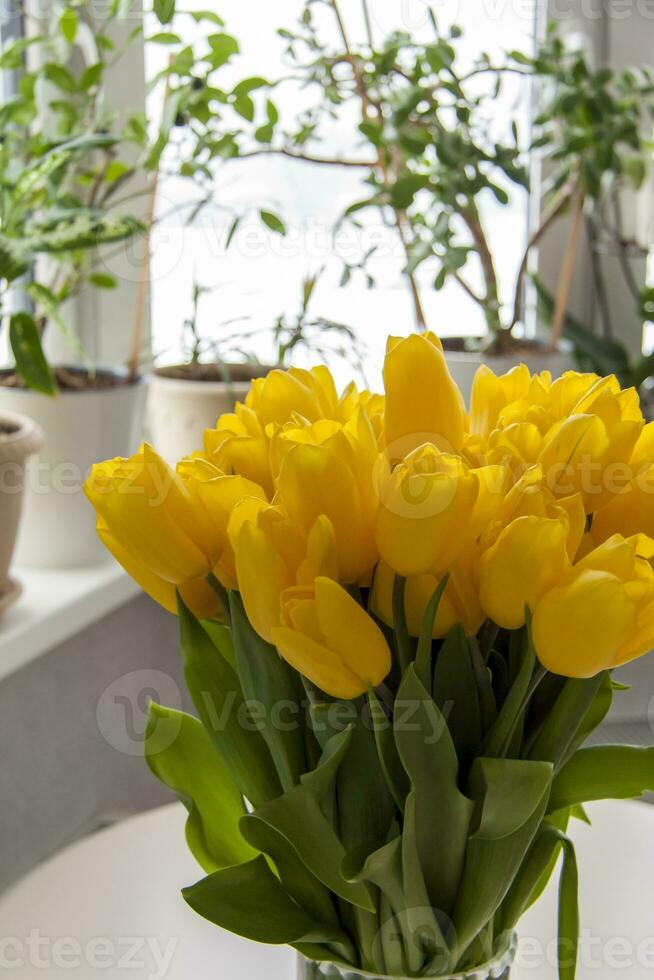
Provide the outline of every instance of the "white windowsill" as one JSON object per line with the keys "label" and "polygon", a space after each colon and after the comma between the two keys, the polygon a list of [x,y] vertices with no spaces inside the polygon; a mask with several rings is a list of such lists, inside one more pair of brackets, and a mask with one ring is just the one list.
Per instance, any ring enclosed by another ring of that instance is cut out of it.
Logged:
{"label": "white windowsill", "polygon": [[108,562],[82,568],[37,570],[18,568],[12,570],[11,575],[24,586],[22,595],[0,618],[0,680],[21,668],[122,605],[140,592],[139,588],[115,562]]}

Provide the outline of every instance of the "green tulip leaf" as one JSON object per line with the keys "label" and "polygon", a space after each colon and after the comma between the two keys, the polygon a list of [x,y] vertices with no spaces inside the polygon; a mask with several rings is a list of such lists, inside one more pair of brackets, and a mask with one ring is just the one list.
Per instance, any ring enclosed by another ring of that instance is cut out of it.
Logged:
{"label": "green tulip leaf", "polygon": [[350,748],[353,730],[351,726],[335,735],[328,741],[315,769],[301,776],[301,784],[313,795],[326,818],[335,826],[337,818],[337,804],[336,789],[338,772],[341,765]]}
{"label": "green tulip leaf", "polygon": [[558,935],[559,980],[575,980],[578,955],[579,933],[578,870],[574,845],[570,839],[562,835],[563,860],[560,877],[559,888]]}
{"label": "green tulip leaf", "polygon": [[430,959],[429,973],[434,976],[448,973],[451,953],[436,915],[430,903],[420,861],[416,836],[416,801],[415,794],[412,790],[406,800],[402,833],[402,855],[403,885],[406,907],[406,920],[411,948],[418,946]]}
{"label": "green tulip leaf", "polygon": [[465,867],[453,917],[461,955],[494,916],[512,885],[544,816],[552,782],[552,767],[549,763],[507,759],[477,759],[472,768],[470,778],[471,790],[480,813],[478,826],[470,836],[466,852]]}
{"label": "green tulip leaf", "polygon": [[312,793],[303,785],[299,785],[277,799],[270,801],[255,811],[255,816],[281,835],[292,846],[307,869],[330,890],[352,904],[367,911],[374,911],[374,905],[368,889],[364,884],[353,884],[345,880],[340,869],[346,853],[345,849]]}
{"label": "green tulip leaf", "polygon": [[554,778],[549,806],[550,812],[582,803],[607,799],[631,799],[642,796],[644,792],[654,790],[654,747],[641,747],[622,745],[605,745],[589,747],[578,751]]}
{"label": "green tulip leaf", "polygon": [[571,678],[567,679],[536,739],[529,752],[529,759],[551,762],[557,772],[564,763],[579,731],[583,726],[600,690],[605,682],[604,671],[594,677],[587,679]]}
{"label": "green tulip leaf", "polygon": [[216,648],[222,655],[233,670],[236,671],[236,662],[231,633],[229,627],[221,623],[211,620],[201,620],[201,625],[207,633]]}
{"label": "green tulip leaf", "polygon": [[397,807],[401,813],[404,809],[405,803],[410,787],[409,780],[400,758],[395,740],[392,722],[387,715],[375,693],[372,689],[368,694],[371,719],[379,758],[386,782]]}
{"label": "green tulip leaf", "polygon": [[502,925],[504,929],[512,929],[541,894],[550,878],[553,871],[560,852],[563,833],[568,822],[567,814],[562,828],[547,823],[543,824],[529,850],[512,885],[502,906]]}
{"label": "green tulip leaf", "polygon": [[614,684],[610,671],[603,671],[600,688],[587,711],[560,765],[564,767],[568,760],[582,747],[589,737],[599,726],[607,715],[612,705],[614,690]]}
{"label": "green tulip leaf", "polygon": [[263,706],[263,723],[261,733],[269,748],[284,790],[288,790],[298,783],[301,775],[307,770],[305,747],[302,732],[302,707],[305,697],[299,676],[279,655],[276,649],[259,637],[249,622],[240,595],[230,591],[230,606],[233,641],[239,678],[246,701]]}
{"label": "green tulip leaf", "polygon": [[463,627],[459,625],[453,628],[443,642],[435,666],[433,687],[435,703],[446,718],[448,727],[454,743],[462,770],[467,771],[474,758],[479,754],[481,739],[481,719],[476,675],[472,664],[470,648]]}
{"label": "green tulip leaf", "polygon": [[340,766],[337,778],[337,790],[340,836],[345,848],[348,852],[364,844],[370,854],[388,841],[390,826],[396,814],[396,808],[383,771],[367,711],[367,702],[362,698],[355,702],[357,713],[353,726],[350,746]]}
{"label": "green tulip leaf", "polygon": [[285,889],[292,899],[313,918],[338,927],[338,917],[329,891],[315,876],[311,874],[299,857],[297,852],[284,835],[253,813],[242,817],[240,826],[242,835],[252,847],[265,854],[272,860],[275,869]]}
{"label": "green tulip leaf", "polygon": [[523,645],[521,662],[514,682],[493,726],[488,734],[483,747],[483,754],[487,757],[494,757],[498,755],[511,735],[523,706],[536,664],[536,654],[529,635],[529,631],[525,630],[526,641]]}
{"label": "green tulip leaf", "polygon": [[157,778],[177,794],[188,810],[187,839],[191,851],[207,873],[252,859],[257,854],[241,835],[238,823],[245,811],[241,794],[221,760],[201,723],[187,714],[151,703],[145,741],[146,759],[151,770]]}
{"label": "green tulip leaf", "polygon": [[248,722],[248,714],[237,675],[218,651],[202,626],[178,596],[179,624],[186,682],[197,712],[221,759],[230,772],[235,783],[254,808],[282,793],[268,747],[260,734]]}
{"label": "green tulip leaf", "polygon": [[183,890],[184,899],[194,911],[218,926],[250,940],[275,945],[306,943],[337,942],[342,939],[341,931],[313,920],[310,915],[293,900],[270,868],[264,856],[260,855],[252,861],[219,871]]}
{"label": "green tulip leaf", "polygon": [[437,706],[418,679],[412,664],[405,673],[396,701],[394,726],[397,748],[415,795],[415,839],[431,907],[448,913],[452,911],[463,868],[470,824],[474,804],[460,792],[458,785],[458,758],[446,722]]}

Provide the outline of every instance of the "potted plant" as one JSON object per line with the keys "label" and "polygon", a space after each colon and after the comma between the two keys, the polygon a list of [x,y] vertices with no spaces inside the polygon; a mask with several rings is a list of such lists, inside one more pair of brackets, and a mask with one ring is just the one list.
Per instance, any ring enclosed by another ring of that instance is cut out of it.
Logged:
{"label": "potted plant", "polygon": [[[146,445],[133,459],[100,462],[86,485],[103,542],[144,588],[168,609],[177,609],[185,677],[198,717],[152,703],[145,745],[149,766],[187,808],[186,840],[203,871],[182,893],[189,906],[214,924],[255,941],[294,947],[303,980],[353,980],[422,977],[443,980],[508,980],[516,947],[515,928],[560,864],[557,953],[560,980],[574,980],[580,931],[575,846],[567,831],[590,800],[635,798],[654,786],[652,749],[585,743],[605,718],[617,689],[613,669],[648,652],[654,644],[654,546],[651,501],[652,445],[632,392],[621,392],[615,381],[576,374],[538,384],[541,426],[534,425],[528,377],[517,385],[481,373],[468,414],[435,335],[389,338],[384,371],[385,399],[349,386],[340,398],[323,365],[302,380],[277,376],[274,401],[254,397],[247,436],[222,419],[213,452],[180,461],[175,473]],[[232,461],[231,475],[220,475],[225,457]],[[124,492],[136,478],[143,494]]]}
{"label": "potted plant", "polygon": [[[404,276],[413,301],[415,329],[428,329],[421,284],[428,276],[437,291],[454,281],[482,314],[486,333],[475,341],[465,337],[444,339],[450,363],[466,395],[482,359],[500,373],[522,359],[534,370],[550,369],[556,375],[572,363],[561,343],[583,216],[619,173],[641,180],[649,148],[641,108],[652,103],[652,79],[648,70],[616,72],[592,68],[584,52],[568,48],[553,25],[534,55],[515,51],[481,55],[473,67],[462,67],[459,26],[442,34],[432,14],[433,39],[419,42],[404,31],[375,36],[372,17],[366,15],[367,39],[357,42],[339,0],[327,0],[337,40],[309,1],[297,26],[279,30],[286,42],[291,78],[301,80],[319,95],[293,128],[283,127],[283,78],[252,89],[254,97],[264,100],[263,118],[249,95],[253,126],[228,143],[232,158],[247,158],[255,154],[281,154],[309,166],[350,167],[360,171],[367,195],[346,207],[342,219],[356,227],[368,211],[379,215],[386,229],[393,229],[405,259]],[[487,203],[504,206],[525,192],[542,199],[542,211],[523,251],[516,256],[516,283],[510,302],[499,278],[487,220]],[[563,255],[551,322],[541,323],[538,335],[532,338],[525,310],[525,280],[544,238],[554,224],[568,214],[572,217],[569,239]],[[537,91],[540,112],[529,135],[521,134],[515,121],[502,133],[489,123],[491,105],[511,79],[526,92]],[[349,153],[328,155],[320,144],[333,117],[358,121]],[[362,273],[373,286],[374,248],[356,262],[345,262],[343,284]],[[530,156],[541,154],[550,172],[542,193],[531,185]],[[215,118],[206,138],[220,138],[221,121]]]}
{"label": "potted plant", "polygon": [[[304,279],[299,307],[296,314],[281,314],[271,325],[253,329],[244,323],[237,327],[230,323],[221,324],[209,330],[202,328],[200,307],[203,297],[212,295],[214,290],[194,282],[192,292],[192,305],[189,317],[185,320],[182,342],[185,357],[181,363],[156,367],[150,380],[148,403],[148,436],[154,447],[171,464],[203,445],[205,430],[213,428],[218,417],[232,411],[236,402],[244,400],[253,379],[264,377],[274,367],[287,367],[299,353],[309,354],[311,359],[340,358],[362,371],[361,345],[352,328],[312,314],[311,305],[321,271]],[[256,353],[268,351],[269,363],[262,363]]]}
{"label": "potted plant", "polygon": [[9,576],[10,569],[21,515],[25,478],[25,468],[27,459],[39,449],[42,443],[42,434],[36,425],[29,419],[22,416],[0,412],[0,615],[20,593],[20,585]]}
{"label": "potted plant", "polygon": [[[155,33],[146,43],[164,46],[170,53],[167,67],[157,81],[163,96],[164,113],[156,133],[149,133],[142,111],[120,112],[107,99],[107,74],[117,69],[141,31],[127,31],[132,3],[113,4],[100,11],[87,1],[59,6],[36,23],[35,34],[7,45],[0,56],[1,66],[19,73],[19,85],[0,113],[2,185],[0,204],[0,274],[3,295],[2,324],[6,329],[15,364],[0,373],[0,409],[32,416],[45,432],[44,448],[33,463],[18,561],[30,565],[81,565],[103,558],[82,502],[81,487],[87,470],[99,452],[115,455],[134,450],[141,431],[144,385],[140,372],[147,299],[147,251],[150,231],[154,223],[157,186],[164,153],[170,169],[195,181],[202,161],[194,161],[192,140],[181,141],[180,132],[199,124],[205,89],[239,46],[226,33],[209,31],[196,54],[169,30]],[[125,367],[92,365],[68,324],[71,302],[86,289],[115,289],[119,280],[108,271],[111,244],[141,238],[146,260],[138,297],[129,361]],[[52,328],[61,330],[75,362],[50,364],[46,355]],[[184,15],[216,25],[218,16],[203,11]],[[162,22],[168,22],[168,11],[156,4]]]}

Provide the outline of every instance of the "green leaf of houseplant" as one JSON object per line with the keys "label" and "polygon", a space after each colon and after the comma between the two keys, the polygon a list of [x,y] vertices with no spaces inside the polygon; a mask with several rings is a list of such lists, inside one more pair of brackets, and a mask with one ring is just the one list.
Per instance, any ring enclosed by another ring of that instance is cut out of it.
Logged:
{"label": "green leaf of houseplant", "polygon": [[241,794],[221,760],[201,723],[189,715],[151,703],[145,740],[145,752],[148,765],[156,777],[177,794],[188,810],[187,839],[191,851],[207,873],[252,859],[257,854],[239,832],[239,821],[245,812]]}
{"label": "green leaf of houseplant", "polygon": [[654,747],[639,747],[623,745],[601,745],[579,750],[561,770],[554,779],[548,810],[553,811],[596,800],[611,799],[631,799],[641,796],[645,791],[654,790]]}
{"label": "green leaf of houseplant", "polygon": [[507,759],[478,759],[472,767],[470,780],[471,788],[480,813],[478,825],[470,836],[466,851],[465,868],[456,902],[453,918],[461,955],[465,950],[495,914],[509,890],[544,816],[552,780],[552,767],[550,763]]}
{"label": "green leaf of houseplant", "polygon": [[16,370],[30,388],[47,395],[52,396],[56,394],[56,387],[55,380],[44,354],[38,329],[35,321],[31,314],[20,312],[12,315],[10,319],[9,334],[10,343],[16,366]]}
{"label": "green leaf of houseplant", "polygon": [[458,785],[458,757],[444,718],[435,703],[419,681],[412,664],[405,673],[395,705],[394,730],[399,753],[415,794],[415,837],[431,907],[448,913],[452,911],[463,868],[470,823],[474,804],[460,792]]}
{"label": "green leaf of houseplant", "polygon": [[270,869],[264,856],[260,855],[252,861],[219,871],[183,890],[184,899],[196,912],[215,924],[233,933],[258,942],[277,945],[338,941],[342,936],[341,931],[317,922],[289,896],[282,884]]}
{"label": "green leaf of houseplant", "polygon": [[260,733],[248,723],[248,714],[237,675],[218,651],[201,625],[189,611],[182,600],[178,598],[180,636],[186,683],[199,716],[221,758],[244,795],[255,807],[280,794],[282,790],[267,746]]}
{"label": "green leaf of houseplant", "polygon": [[231,627],[238,674],[246,701],[263,706],[263,721],[261,733],[268,746],[284,789],[287,790],[296,785],[307,768],[301,716],[304,692],[299,676],[279,655],[276,649],[261,638],[253,629],[247,618],[239,593],[230,592]]}

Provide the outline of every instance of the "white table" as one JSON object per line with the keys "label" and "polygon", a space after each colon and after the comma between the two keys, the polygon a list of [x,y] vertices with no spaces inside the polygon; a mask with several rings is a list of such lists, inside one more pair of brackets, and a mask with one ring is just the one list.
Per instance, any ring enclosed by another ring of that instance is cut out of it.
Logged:
{"label": "white table", "polygon": [[[277,980],[294,980],[293,952],[285,949],[257,946],[220,931],[195,915],[180,898],[179,889],[202,876],[185,846],[183,831],[185,813],[175,804],[132,819],[74,845],[32,873],[0,899],[0,975],[25,980],[80,978],[84,980]],[[582,925],[584,934],[578,980],[651,980],[654,969],[654,807],[633,803],[602,803],[588,807],[594,825],[592,829],[576,822],[573,829],[581,872]],[[519,959],[511,980],[555,980],[554,948],[556,888],[552,885],[537,907],[522,922]]]}

